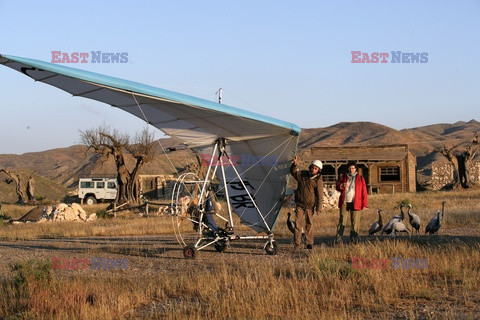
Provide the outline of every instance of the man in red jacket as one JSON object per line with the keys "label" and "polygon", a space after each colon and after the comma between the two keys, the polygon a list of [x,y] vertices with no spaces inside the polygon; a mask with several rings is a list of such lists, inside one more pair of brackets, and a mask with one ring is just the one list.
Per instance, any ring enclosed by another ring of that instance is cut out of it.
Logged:
{"label": "man in red jacket", "polygon": [[350,240],[354,242],[358,241],[358,236],[360,220],[360,211],[364,208],[368,207],[367,189],[365,179],[358,172],[358,168],[356,162],[349,162],[347,165],[348,173],[341,176],[336,185],[337,191],[341,192],[339,199],[339,204],[340,214],[335,241],[337,243],[342,242],[342,238],[347,220],[346,211],[350,212],[351,225]]}

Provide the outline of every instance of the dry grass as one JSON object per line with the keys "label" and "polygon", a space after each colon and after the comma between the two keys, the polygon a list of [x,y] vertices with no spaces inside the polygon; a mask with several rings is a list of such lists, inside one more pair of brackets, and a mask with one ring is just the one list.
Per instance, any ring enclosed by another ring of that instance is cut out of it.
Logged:
{"label": "dry grass", "polygon": [[[376,319],[407,318],[440,319],[476,318],[480,301],[477,289],[480,284],[478,253],[479,246],[450,245],[428,248],[399,241],[318,249],[312,255],[299,257],[287,255],[263,260],[260,265],[256,260],[239,257],[228,261],[221,259],[214,265],[203,266],[195,264],[174,273],[160,272],[148,278],[137,275],[125,275],[121,273],[105,273],[100,276],[75,274],[71,277],[61,277],[43,270],[44,277],[26,276],[24,282],[5,278],[0,289],[0,317],[16,314],[28,318],[48,318],[63,319],[70,318],[93,319],[145,318],[166,319],[276,319],[289,318],[322,319]],[[429,257],[428,270],[352,270],[349,262],[351,256],[366,256],[381,257]]]}
{"label": "dry grass", "polygon": [[[458,192],[438,192],[413,194],[375,195],[370,197],[370,208],[362,213],[362,229],[364,234],[376,217],[376,209],[380,207],[386,212],[385,219],[397,213],[396,205],[407,199],[422,219],[423,229],[425,224],[441,206],[441,200],[447,200],[445,221],[439,236],[375,239],[352,245],[329,246],[328,242],[334,234],[337,216],[337,210],[328,210],[316,219],[317,247],[309,254],[292,254],[285,249],[277,256],[211,253],[215,259],[182,261],[182,267],[175,267],[176,261],[161,261],[166,267],[147,277],[141,273],[120,271],[107,273],[81,272],[60,273],[52,271],[44,260],[19,261],[13,277],[0,277],[0,318],[103,319],[149,318],[160,319],[277,319],[477,319],[480,311],[480,273],[480,206],[478,189]],[[84,232],[94,235],[158,234],[162,228],[170,229],[170,219],[166,217],[149,218],[127,218],[86,223],[52,225],[38,224],[23,225],[28,231],[23,233],[15,226],[0,227],[0,236],[7,239],[26,238],[29,233],[39,238],[53,232],[56,237],[85,236]],[[397,257],[408,259],[428,259],[428,269],[352,269],[351,257],[374,259],[391,259]],[[275,229],[277,236],[290,237],[283,214]]]}
{"label": "dry grass", "polygon": [[[172,222],[170,217],[160,216],[154,216],[141,218],[134,214],[126,212],[121,214],[115,219],[109,218],[96,220],[88,222],[72,222],[64,221],[39,223],[11,224],[0,227],[0,239],[9,240],[22,240],[44,238],[81,237],[98,236],[116,236],[137,235],[168,234],[172,232]],[[105,205],[95,205],[90,208],[86,205],[86,209],[91,213],[104,209]]]}

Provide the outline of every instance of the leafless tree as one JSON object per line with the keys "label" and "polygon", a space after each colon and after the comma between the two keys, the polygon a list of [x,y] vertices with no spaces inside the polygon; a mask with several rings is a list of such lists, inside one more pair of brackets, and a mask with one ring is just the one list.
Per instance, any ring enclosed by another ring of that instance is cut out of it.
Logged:
{"label": "leafless tree", "polygon": [[465,188],[470,188],[470,169],[472,165],[472,160],[476,155],[479,149],[478,132],[474,132],[474,139],[464,147],[458,145],[448,146],[444,145],[436,149],[437,152],[439,152],[449,161],[453,168],[453,182],[447,187],[452,189]]}
{"label": "leafless tree", "polygon": [[[133,140],[125,133],[121,134],[118,130],[103,126],[85,131],[80,131],[82,143],[86,145],[88,149],[100,155],[106,161],[109,157],[113,158],[116,166],[118,186],[117,198],[115,200],[115,204],[122,204],[128,202],[135,204],[140,202],[140,191],[138,187],[138,175],[142,166],[153,159],[155,155],[154,134],[146,128],[136,135]],[[127,167],[126,158],[126,154],[130,154],[135,160],[135,164],[131,170]]]}
{"label": "leafless tree", "polygon": [[35,180],[32,174],[30,176],[27,182],[26,192],[28,199],[29,202],[31,203],[35,202],[34,192],[35,188]]}
{"label": "leafless tree", "polygon": [[466,150],[462,153],[462,159],[464,160],[465,166],[464,174],[459,175],[463,186],[466,188],[470,187],[470,169],[471,169],[473,165],[472,161],[478,153],[479,149],[478,132],[474,132],[474,138],[471,143],[467,146]]}
{"label": "leafless tree", "polygon": [[2,172],[9,176],[5,181],[5,182],[9,184],[13,182],[15,182],[15,187],[18,199],[17,202],[19,204],[25,204],[25,193],[22,180],[20,175],[18,174],[13,173],[6,169],[0,169],[0,172]]}

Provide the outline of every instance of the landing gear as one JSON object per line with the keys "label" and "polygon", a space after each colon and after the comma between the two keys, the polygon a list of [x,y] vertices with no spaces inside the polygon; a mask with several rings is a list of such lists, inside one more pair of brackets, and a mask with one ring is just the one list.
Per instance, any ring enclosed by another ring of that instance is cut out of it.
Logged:
{"label": "landing gear", "polygon": [[271,240],[266,243],[264,248],[267,254],[270,255],[276,255],[278,251],[278,247],[277,243],[273,240]]}
{"label": "landing gear", "polygon": [[[214,144],[207,170],[203,178],[198,177],[194,172],[185,172],[179,176],[174,186],[171,199],[172,219],[177,240],[183,248],[183,254],[186,259],[194,259],[198,252],[212,245],[217,252],[224,252],[232,241],[243,240],[258,240],[263,239],[268,241],[264,248],[268,255],[275,255],[278,249],[271,232],[271,224],[274,224],[276,216],[269,212],[266,216],[262,214],[255,201],[256,188],[253,184],[256,179],[252,178],[252,182],[245,180],[228,155],[225,139],[218,139]],[[266,232],[268,235],[242,236],[235,234],[233,217],[234,213],[240,217],[242,222],[258,232]],[[220,190],[226,205],[223,209],[217,196]],[[216,175],[221,187],[216,192],[213,184]],[[240,212],[234,212],[237,208]]]}
{"label": "landing gear", "polygon": [[224,241],[219,241],[214,244],[214,246],[216,251],[219,252],[224,252],[227,246],[227,243]]}

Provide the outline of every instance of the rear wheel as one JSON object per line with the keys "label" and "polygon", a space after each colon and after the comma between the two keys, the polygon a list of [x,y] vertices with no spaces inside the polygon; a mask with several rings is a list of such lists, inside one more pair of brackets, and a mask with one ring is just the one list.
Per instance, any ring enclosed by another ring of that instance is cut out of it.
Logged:
{"label": "rear wheel", "polygon": [[97,202],[96,198],[92,196],[88,196],[85,200],[85,204],[90,205],[96,204]]}
{"label": "rear wheel", "polygon": [[181,175],[177,180],[173,189],[171,205],[172,211],[172,220],[177,241],[185,248],[193,244],[195,248],[199,245],[198,241],[203,237],[203,232],[204,227],[200,225],[201,218],[203,213],[197,205],[198,201],[198,193],[203,182],[196,174],[190,172]]}
{"label": "rear wheel", "polygon": [[183,254],[185,259],[195,259],[196,257],[197,251],[195,247],[190,245],[188,245],[183,248]]}

